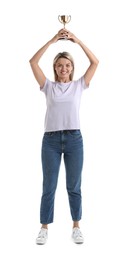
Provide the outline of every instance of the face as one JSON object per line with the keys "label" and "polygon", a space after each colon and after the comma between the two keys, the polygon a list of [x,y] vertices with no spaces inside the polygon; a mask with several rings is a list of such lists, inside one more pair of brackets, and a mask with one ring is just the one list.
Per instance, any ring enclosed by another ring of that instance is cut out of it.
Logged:
{"label": "face", "polygon": [[71,72],[72,72],[73,68],[71,61],[65,58],[59,58],[56,63],[55,66],[55,70],[58,77],[58,80],[64,80],[69,81]]}

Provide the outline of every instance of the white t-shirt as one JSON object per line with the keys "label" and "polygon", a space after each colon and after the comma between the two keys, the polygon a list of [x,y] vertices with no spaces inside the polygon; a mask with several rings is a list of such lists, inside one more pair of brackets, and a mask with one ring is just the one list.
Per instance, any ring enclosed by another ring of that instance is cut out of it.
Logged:
{"label": "white t-shirt", "polygon": [[45,132],[64,130],[69,130],[80,129],[79,111],[80,105],[81,96],[84,89],[87,87],[84,80],[84,76],[79,79],[65,83],[57,82],[53,82],[48,79],[47,78],[43,88],[40,89],[45,93],[46,97],[46,101],[47,107],[45,119]]}

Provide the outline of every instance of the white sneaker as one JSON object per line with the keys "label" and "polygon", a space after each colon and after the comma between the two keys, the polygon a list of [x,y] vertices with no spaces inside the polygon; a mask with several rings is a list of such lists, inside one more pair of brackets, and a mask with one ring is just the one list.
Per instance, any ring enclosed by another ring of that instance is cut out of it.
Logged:
{"label": "white sneaker", "polygon": [[41,245],[45,244],[47,240],[48,236],[48,230],[44,228],[41,228],[40,232],[39,233],[37,238],[36,239],[36,244]]}
{"label": "white sneaker", "polygon": [[82,244],[84,241],[84,239],[81,230],[80,232],[80,228],[76,227],[74,228],[73,229],[72,234],[72,238],[74,242],[74,243],[78,244]]}

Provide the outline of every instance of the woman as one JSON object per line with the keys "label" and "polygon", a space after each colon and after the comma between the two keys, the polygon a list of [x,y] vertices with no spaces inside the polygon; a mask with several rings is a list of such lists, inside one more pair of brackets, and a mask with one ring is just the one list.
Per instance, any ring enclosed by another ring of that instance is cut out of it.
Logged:
{"label": "woman", "polygon": [[[62,28],[58,33],[41,48],[30,60],[32,70],[41,90],[45,93],[47,102],[47,109],[45,119],[45,131],[42,144],[42,158],[43,180],[43,191],[41,200],[40,217],[41,228],[36,241],[37,244],[45,244],[48,237],[48,224],[53,222],[54,205],[54,201],[62,153],[64,154],[64,160],[66,172],[66,186],[68,194],[71,215],[73,223],[72,234],[72,238],[75,243],[83,243],[83,236],[79,226],[79,222],[82,216],[81,185],[81,177],[83,162],[83,140],[80,129],[79,114],[79,108],[81,95],[84,89],[88,88],[91,80],[96,70],[98,64],[98,60],[92,52],[86,47],[82,41],[77,38],[74,34]],[[39,65],[39,60],[51,44],[55,43],[62,38],[66,38],[80,46],[91,63],[84,74],[80,79],[73,81],[74,67],[74,62],[70,54],[67,52],[60,53],[55,57],[53,65],[55,80],[54,82],[50,81],[45,75]]]}

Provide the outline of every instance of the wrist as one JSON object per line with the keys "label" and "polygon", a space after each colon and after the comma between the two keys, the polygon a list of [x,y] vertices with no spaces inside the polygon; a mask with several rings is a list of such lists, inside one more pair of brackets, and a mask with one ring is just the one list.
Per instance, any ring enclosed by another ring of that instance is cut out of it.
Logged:
{"label": "wrist", "polygon": [[50,39],[49,44],[51,44],[55,43],[58,39],[56,38],[58,38],[56,34],[54,37]]}
{"label": "wrist", "polygon": [[76,42],[76,43],[80,45],[81,43],[81,42],[77,37]]}

